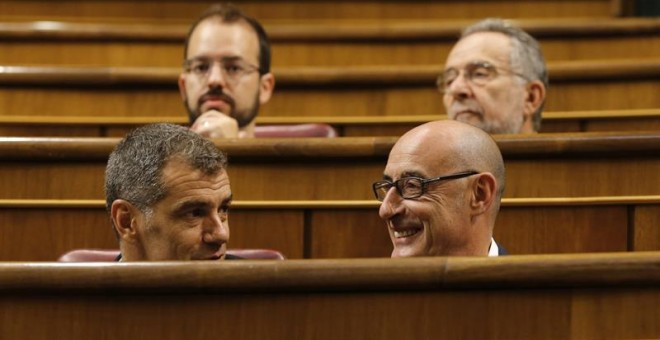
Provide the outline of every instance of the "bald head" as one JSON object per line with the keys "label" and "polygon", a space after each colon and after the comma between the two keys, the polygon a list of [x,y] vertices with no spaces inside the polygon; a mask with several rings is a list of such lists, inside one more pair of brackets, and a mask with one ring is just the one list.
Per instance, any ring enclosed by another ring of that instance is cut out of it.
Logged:
{"label": "bald head", "polygon": [[485,132],[478,128],[456,121],[445,120],[428,123],[415,128],[403,135],[392,148],[385,168],[383,181],[374,183],[374,193],[382,203],[378,213],[386,223],[393,246],[392,257],[415,256],[429,256],[468,255],[485,256],[489,254],[493,231],[504,185],[504,169],[502,157],[494,140]]}
{"label": "bald head", "polygon": [[505,170],[501,153],[496,143],[489,134],[478,128],[461,122],[448,120],[430,122],[419,126],[407,132],[400,138],[392,149],[392,153],[396,152],[418,154],[428,160],[442,171],[448,172],[470,170],[481,172],[491,172],[498,182],[498,193],[501,197],[505,184]]}

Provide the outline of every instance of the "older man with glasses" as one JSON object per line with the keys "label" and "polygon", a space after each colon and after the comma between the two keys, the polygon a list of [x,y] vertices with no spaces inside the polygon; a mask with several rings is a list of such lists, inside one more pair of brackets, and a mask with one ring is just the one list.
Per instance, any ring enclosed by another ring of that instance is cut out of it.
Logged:
{"label": "older man with glasses", "polygon": [[185,42],[183,70],[179,78],[179,88],[185,107],[188,111],[192,130],[206,137],[219,138],[254,137],[255,118],[261,105],[269,101],[275,84],[274,76],[270,71],[270,44],[263,28],[255,19],[248,16],[232,5],[225,4],[211,7],[193,23]]}
{"label": "older man with glasses", "polygon": [[493,18],[480,21],[464,30],[460,39],[452,49],[447,59],[444,70],[437,79],[438,90],[443,94],[443,101],[449,118],[476,126],[491,134],[535,133],[540,130],[542,112],[548,86],[548,77],[544,58],[537,41],[524,31],[502,20]]}
{"label": "older man with glasses", "polygon": [[448,120],[431,122],[412,129],[400,138],[390,152],[382,181],[375,182],[372,187],[376,198],[382,202],[379,211],[380,217],[385,221],[393,246],[392,257],[424,256],[496,256],[506,253],[497,245],[492,236],[494,226],[505,184],[505,170],[501,154],[494,140],[484,131],[464,123]]}

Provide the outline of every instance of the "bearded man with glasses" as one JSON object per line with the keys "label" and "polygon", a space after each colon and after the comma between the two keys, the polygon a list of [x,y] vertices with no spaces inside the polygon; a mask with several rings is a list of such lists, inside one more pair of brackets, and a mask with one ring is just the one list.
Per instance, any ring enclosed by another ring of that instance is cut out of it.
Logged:
{"label": "bearded man with glasses", "polygon": [[380,217],[385,221],[393,246],[392,257],[424,256],[496,256],[506,253],[492,238],[494,226],[505,184],[505,169],[501,154],[494,140],[484,131],[464,123],[447,120],[427,123],[411,130],[402,136],[393,147],[389,155],[383,178],[372,186],[376,199],[382,202],[379,211]]}
{"label": "bearded man with glasses", "polygon": [[190,29],[185,42],[183,69],[178,82],[184,105],[188,112],[192,130],[206,137],[213,138],[231,138],[254,137],[255,118],[261,105],[269,101],[275,84],[274,76],[270,71],[271,54],[269,41],[265,31],[258,21],[244,14],[235,6],[228,4],[222,4],[211,7],[196,20]]}
{"label": "bearded man with glasses", "polygon": [[443,71],[438,78],[437,85],[443,96],[444,107],[450,119],[461,121],[478,127],[491,134],[503,134],[534,133],[540,131],[541,117],[548,87],[548,75],[543,55],[537,41],[523,30],[500,19],[491,19],[480,21],[464,30],[459,40],[450,52]]}

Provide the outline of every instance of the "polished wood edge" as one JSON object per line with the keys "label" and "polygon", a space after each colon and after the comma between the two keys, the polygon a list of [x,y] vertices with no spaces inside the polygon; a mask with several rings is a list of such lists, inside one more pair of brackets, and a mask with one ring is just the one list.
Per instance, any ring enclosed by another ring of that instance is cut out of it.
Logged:
{"label": "polished wood edge", "polygon": [[[176,87],[176,80],[181,72],[180,68],[160,67],[108,67],[28,66],[0,65],[0,84],[20,84],[57,85],[70,85],[107,86],[118,85],[149,85],[169,87]],[[402,65],[394,68],[389,66],[321,67],[288,67],[274,68],[273,73],[277,76],[278,86],[286,87],[291,86],[362,85],[367,84],[375,86],[427,85],[433,87],[443,65]],[[656,78],[660,75],[660,58],[642,59],[560,61],[547,64],[551,83],[556,82],[577,80],[606,79],[619,80],[623,79]]]}
{"label": "polished wood edge", "polygon": [[[183,125],[188,124],[188,119],[183,116],[164,116],[160,117],[146,116],[54,116],[32,115],[0,115],[0,124],[23,125],[32,126],[36,125],[95,126],[125,126],[142,125],[165,122]],[[362,116],[284,116],[280,117],[260,116],[256,118],[257,124],[293,124],[316,123],[362,125],[393,125],[405,123],[423,123],[431,121],[448,119],[445,114],[425,115],[386,116],[382,115]],[[602,110],[582,111],[553,111],[543,112],[543,120],[553,120],[604,119],[617,119],[656,118],[660,117],[660,108],[651,108],[647,109]]]}
{"label": "polished wood edge", "polygon": [[[332,23],[264,23],[266,29],[272,42],[302,41],[364,41],[383,40],[387,41],[398,40],[457,40],[461,30],[476,20],[440,20],[368,22],[348,22],[340,20]],[[38,40],[76,40],[182,42],[189,28],[188,24],[167,23],[163,24],[107,23],[84,23],[57,21],[31,21],[27,22],[0,22],[0,38],[5,39]],[[660,31],[660,20],[653,18],[561,18],[557,19],[528,19],[510,20],[537,38],[557,36],[575,38],[589,36],[604,36],[653,34]]]}
{"label": "polished wood edge", "polygon": [[[568,206],[621,205],[645,205],[660,204],[660,195],[648,195],[644,196],[604,196],[582,197],[556,197],[534,198],[502,198],[502,207]],[[269,201],[243,201],[239,200],[232,203],[232,209],[245,210],[252,210],[267,209],[271,210],[298,209],[376,209],[380,206],[380,202],[373,200],[294,200],[281,201],[277,200]],[[75,209],[79,208],[92,209],[105,208],[105,200],[48,199],[0,199],[0,209],[22,208],[27,209]]]}
{"label": "polished wood edge", "polygon": [[[642,131],[640,132],[593,132],[571,133],[550,133],[523,135],[498,135],[494,137],[505,158],[559,156],[563,157],[585,155],[615,157],[647,156],[657,154],[660,149],[660,131]],[[339,138],[275,138],[253,139],[217,139],[213,140],[217,147],[224,151],[233,159],[241,159],[262,161],[267,158],[271,161],[288,161],[292,159],[326,159],[371,158],[385,159],[398,137],[341,137]],[[80,160],[85,161],[106,159],[120,138],[84,137],[61,138],[57,137],[0,137],[0,160]]]}
{"label": "polished wood edge", "polygon": [[270,261],[256,260],[212,262],[86,263],[0,262],[0,293],[40,294],[45,292],[82,294],[87,293],[106,294],[110,292],[123,292],[152,294],[193,289],[197,293],[336,291],[402,291],[482,288],[497,289],[524,288],[657,286],[660,281],[660,252],[637,252],[633,253],[607,253],[593,254],[509,256],[494,258],[445,257],[396,259],[382,258],[365,259],[301,260]]}

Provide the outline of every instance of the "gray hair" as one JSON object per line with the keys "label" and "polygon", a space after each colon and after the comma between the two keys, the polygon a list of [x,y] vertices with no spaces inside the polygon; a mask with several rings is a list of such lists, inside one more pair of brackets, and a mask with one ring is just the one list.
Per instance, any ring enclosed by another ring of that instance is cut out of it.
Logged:
{"label": "gray hair", "polygon": [[216,174],[227,167],[227,161],[225,155],[210,141],[184,127],[171,124],[153,124],[137,128],[125,136],[116,146],[109,157],[105,174],[106,208],[110,211],[113,202],[117,199],[123,199],[133,203],[141,212],[150,213],[152,206],[166,196],[168,188],[166,183],[162,183],[162,174],[167,162],[173,159],[177,161],[185,162],[193,168],[200,170],[206,174]]}
{"label": "gray hair", "polygon": [[[510,60],[512,70],[519,72],[530,80],[540,80],[547,90],[549,86],[548,74],[544,57],[539,44],[537,40],[520,28],[508,22],[498,18],[487,18],[476,23],[466,28],[462,31],[461,38],[479,32],[498,32],[510,37],[512,45]],[[533,124],[536,131],[540,131],[541,120],[541,116],[546,99],[534,113],[533,120]]]}

